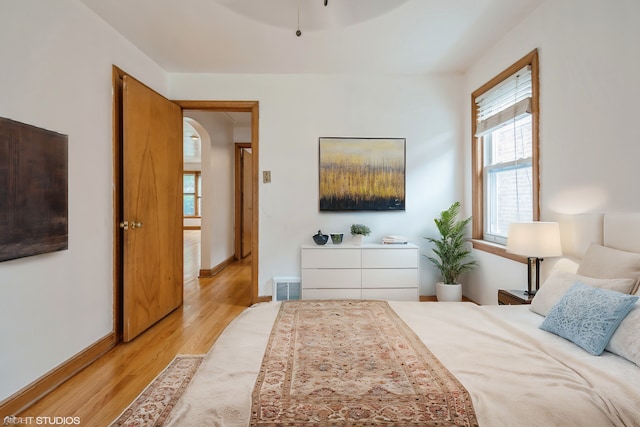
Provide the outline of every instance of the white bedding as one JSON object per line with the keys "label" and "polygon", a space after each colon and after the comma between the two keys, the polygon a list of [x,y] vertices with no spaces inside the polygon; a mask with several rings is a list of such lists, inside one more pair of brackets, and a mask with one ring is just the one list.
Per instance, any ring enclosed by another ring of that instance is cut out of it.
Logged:
{"label": "white bedding", "polygon": [[[528,310],[529,306],[479,306],[469,303],[414,302],[390,302],[389,304],[466,388],[470,393],[480,426],[640,426],[640,367],[607,351],[600,356],[592,356],[574,344],[537,328],[544,318]],[[280,303],[261,303],[247,309],[225,330],[207,356],[193,381],[172,412],[167,424],[173,426],[248,426],[250,414],[250,397],[260,366],[271,328],[279,308]]]}

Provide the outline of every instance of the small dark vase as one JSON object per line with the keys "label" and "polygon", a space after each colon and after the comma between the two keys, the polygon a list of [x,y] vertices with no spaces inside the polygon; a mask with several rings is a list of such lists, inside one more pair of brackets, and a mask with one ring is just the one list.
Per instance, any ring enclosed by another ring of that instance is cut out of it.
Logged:
{"label": "small dark vase", "polygon": [[315,235],[313,237],[314,242],[318,245],[325,245],[327,242],[329,238],[329,235],[323,234],[322,234],[321,230],[318,230],[318,233]]}

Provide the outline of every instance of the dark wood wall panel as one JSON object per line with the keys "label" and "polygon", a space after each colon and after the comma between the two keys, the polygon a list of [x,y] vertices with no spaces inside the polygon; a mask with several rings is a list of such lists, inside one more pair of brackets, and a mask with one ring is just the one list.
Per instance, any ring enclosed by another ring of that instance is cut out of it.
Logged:
{"label": "dark wood wall panel", "polygon": [[22,123],[0,117],[0,261],[13,259],[68,249],[68,136]]}

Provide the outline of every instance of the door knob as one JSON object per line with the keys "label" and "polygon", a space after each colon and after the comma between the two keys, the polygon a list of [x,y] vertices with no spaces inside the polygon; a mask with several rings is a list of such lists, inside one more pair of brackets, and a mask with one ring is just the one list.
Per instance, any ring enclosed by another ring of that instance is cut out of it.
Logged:
{"label": "door knob", "polygon": [[123,221],[119,223],[120,228],[126,230],[130,228],[133,230],[139,228],[141,228],[143,224],[140,222],[134,221],[128,222],[130,221]]}

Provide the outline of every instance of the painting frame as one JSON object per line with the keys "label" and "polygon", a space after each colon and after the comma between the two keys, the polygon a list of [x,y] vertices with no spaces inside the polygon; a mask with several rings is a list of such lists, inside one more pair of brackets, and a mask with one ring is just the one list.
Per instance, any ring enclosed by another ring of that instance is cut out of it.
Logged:
{"label": "painting frame", "polygon": [[406,138],[390,137],[319,137],[319,211],[324,212],[353,211],[404,211],[406,204]]}

